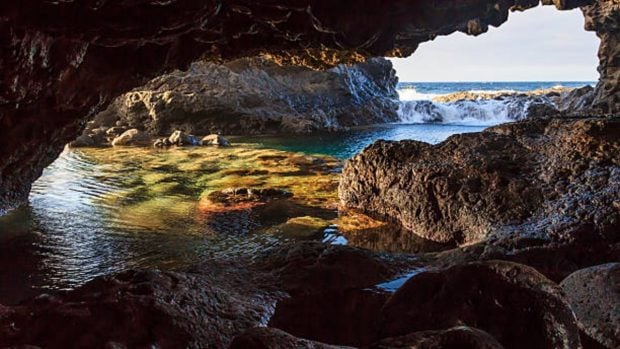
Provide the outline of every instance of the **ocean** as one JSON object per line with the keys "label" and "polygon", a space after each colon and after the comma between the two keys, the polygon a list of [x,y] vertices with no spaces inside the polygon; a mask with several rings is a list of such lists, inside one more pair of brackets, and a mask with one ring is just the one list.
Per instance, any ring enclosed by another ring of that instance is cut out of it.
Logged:
{"label": "ocean", "polygon": [[[541,104],[554,105],[554,101],[547,96],[525,97],[521,93],[544,89],[578,88],[588,85],[594,86],[597,82],[563,81],[539,81],[537,82],[401,82],[398,86],[398,90],[400,102],[399,115],[402,123],[433,123],[487,126],[523,119],[527,116],[529,107],[533,104]],[[435,99],[459,92],[467,92],[481,97],[473,100],[463,100],[440,103]],[[497,93],[511,93],[516,95],[499,99],[487,98],[481,96]]]}

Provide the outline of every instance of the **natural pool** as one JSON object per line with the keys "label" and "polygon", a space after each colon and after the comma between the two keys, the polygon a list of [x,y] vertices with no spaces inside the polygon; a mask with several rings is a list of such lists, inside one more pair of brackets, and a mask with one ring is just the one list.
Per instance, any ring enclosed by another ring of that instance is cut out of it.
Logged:
{"label": "natural pool", "polygon": [[[134,268],[176,269],[219,256],[251,255],[263,248],[300,239],[311,239],[391,252],[413,251],[441,248],[400,231],[397,227],[359,214],[338,212],[337,188],[339,172],[344,160],[378,139],[398,140],[413,139],[436,143],[455,133],[481,131],[483,126],[425,125],[387,125],[353,130],[349,132],[285,137],[236,137],[232,148],[191,147],[162,150],[146,148],[94,148],[68,149],[50,166],[33,186],[28,205],[0,219],[0,304],[10,304],[49,289],[72,288],[98,276]],[[273,199],[267,202],[223,205],[210,199],[210,194],[228,188],[274,188],[290,192],[293,196]]]}

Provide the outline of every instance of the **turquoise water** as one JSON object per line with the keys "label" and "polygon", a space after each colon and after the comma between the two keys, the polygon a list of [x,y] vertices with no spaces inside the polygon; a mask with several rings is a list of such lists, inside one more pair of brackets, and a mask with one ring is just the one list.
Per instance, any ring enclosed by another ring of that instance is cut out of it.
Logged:
{"label": "turquoise water", "polygon": [[392,140],[396,141],[410,139],[421,141],[433,144],[439,143],[454,134],[463,133],[480,132],[488,126],[476,125],[432,124],[390,124],[354,129],[346,132],[330,133],[321,133],[309,135],[238,137],[231,140],[243,143],[256,143],[263,147],[289,151],[332,156],[342,159],[348,159],[369,145],[378,140]]}

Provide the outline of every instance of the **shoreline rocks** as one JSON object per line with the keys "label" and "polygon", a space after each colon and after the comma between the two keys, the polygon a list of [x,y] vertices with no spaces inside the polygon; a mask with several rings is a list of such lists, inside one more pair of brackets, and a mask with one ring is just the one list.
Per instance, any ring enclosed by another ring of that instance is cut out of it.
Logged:
{"label": "shoreline rocks", "polygon": [[471,244],[487,240],[511,237],[523,240],[569,241],[588,237],[617,240],[617,230],[620,223],[620,208],[615,203],[620,193],[620,119],[554,119],[550,120],[529,120],[492,127],[480,133],[456,135],[435,146],[415,141],[388,142],[380,141],[368,147],[345,164],[339,188],[339,194],[342,206],[396,221],[416,234],[433,241]]}
{"label": "shoreline rocks", "polygon": [[[115,99],[106,110],[97,115],[89,123],[79,139],[90,138],[95,143],[102,138],[98,137],[102,129],[133,128],[143,130],[154,138],[174,132],[169,138],[170,143],[194,144],[198,140],[177,138],[193,134],[223,133],[228,134],[286,133],[303,133],[321,130],[341,130],[347,127],[397,121],[397,98],[395,73],[390,62],[382,58],[374,58],[354,66],[341,66],[325,71],[316,71],[306,68],[279,65],[265,57],[239,59],[223,64],[196,62],[185,72],[176,71],[159,77],[138,88]],[[203,139],[203,143],[220,144],[222,140],[213,138]]]}

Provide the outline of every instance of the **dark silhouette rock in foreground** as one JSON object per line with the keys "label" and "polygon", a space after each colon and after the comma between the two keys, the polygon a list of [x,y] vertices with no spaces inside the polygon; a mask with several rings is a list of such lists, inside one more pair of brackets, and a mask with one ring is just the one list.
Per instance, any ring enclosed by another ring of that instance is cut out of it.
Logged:
{"label": "dark silhouette rock in foreground", "polygon": [[236,337],[231,344],[230,349],[311,349],[326,349],[349,348],[351,347],[335,346],[299,338],[278,329],[265,327],[253,328]]}
{"label": "dark silhouette rock in foreground", "polygon": [[501,261],[490,261],[456,266],[445,270],[422,273],[415,276],[402,286],[384,306],[383,311],[384,322],[382,328],[382,337],[391,337],[405,335],[412,332],[447,328],[464,324],[486,331],[507,348],[580,348],[580,342],[577,325],[571,309],[562,298],[561,288],[531,268],[513,263]]}
{"label": "dark silhouette rock in foreground", "polygon": [[620,263],[610,263],[580,270],[570,275],[560,283],[577,317],[579,327],[585,334],[607,349],[620,348]]}
{"label": "dark silhouette rock in foreground", "polygon": [[424,331],[416,332],[404,336],[388,338],[384,339],[370,347],[372,349],[403,349],[407,348],[426,349],[501,349],[505,348],[494,338],[486,332],[471,327],[463,326],[458,326],[446,330]]}

